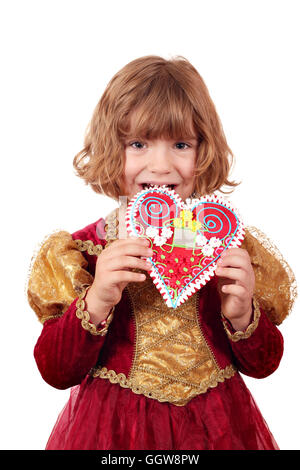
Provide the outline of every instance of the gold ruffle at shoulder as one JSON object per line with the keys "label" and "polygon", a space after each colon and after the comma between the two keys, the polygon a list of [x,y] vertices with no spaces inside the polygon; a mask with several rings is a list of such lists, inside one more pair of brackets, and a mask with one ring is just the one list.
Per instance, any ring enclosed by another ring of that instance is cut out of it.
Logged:
{"label": "gold ruffle at shoulder", "polygon": [[261,231],[253,226],[247,226],[245,236],[242,247],[247,250],[250,256],[252,265],[255,275],[255,296],[258,300],[260,305],[274,324],[280,325],[282,322],[291,311],[297,294],[297,287],[294,273],[274,243]]}
{"label": "gold ruffle at shoulder", "polygon": [[83,290],[88,285],[92,284],[93,280],[93,276],[86,270],[88,263],[82,254],[78,245],[72,238],[71,234],[65,231],[59,231],[48,236],[42,243],[37,254],[32,261],[29,274],[27,289],[27,297],[30,305],[37,315],[38,319],[43,323],[48,319],[62,315],[73,301]]}

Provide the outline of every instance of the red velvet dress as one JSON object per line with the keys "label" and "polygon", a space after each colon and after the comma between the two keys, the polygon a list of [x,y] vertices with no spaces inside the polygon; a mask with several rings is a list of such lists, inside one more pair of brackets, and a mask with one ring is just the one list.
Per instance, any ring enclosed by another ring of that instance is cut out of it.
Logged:
{"label": "red velvet dress", "polygon": [[[76,313],[76,298],[61,316],[49,318],[45,323],[34,350],[35,359],[42,376],[47,383],[59,389],[71,388],[70,398],[59,416],[47,444],[46,449],[141,450],[211,450],[229,449],[234,450],[256,450],[279,449],[253,398],[246,386],[239,372],[262,379],[275,371],[279,364],[283,351],[283,340],[281,334],[262,309],[255,329],[249,336],[237,341],[225,331],[220,314],[220,302],[216,289],[216,277],[200,290],[197,308],[198,319],[204,342],[211,352],[220,375],[204,389],[180,407],[169,401],[162,401],[122,386],[119,381],[94,375],[90,372],[98,364],[127,377],[135,359],[136,326],[126,291],[116,308],[113,320],[106,336],[97,336],[84,329]],[[99,221],[72,235],[73,240],[92,240],[94,244],[105,244],[98,238],[96,227]],[[93,275],[95,271],[96,256],[83,253],[88,263],[87,270]],[[227,376],[222,375],[233,364],[234,373]]]}

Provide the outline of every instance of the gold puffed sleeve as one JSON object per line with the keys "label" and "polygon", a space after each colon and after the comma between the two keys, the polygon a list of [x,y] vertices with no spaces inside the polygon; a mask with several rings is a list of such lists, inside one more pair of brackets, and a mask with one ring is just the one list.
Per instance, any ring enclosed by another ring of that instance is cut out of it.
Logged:
{"label": "gold puffed sleeve", "polygon": [[252,265],[255,275],[255,289],[254,294],[260,305],[274,324],[279,325],[291,311],[297,294],[297,286],[294,274],[292,270],[274,243],[261,231],[252,225],[245,228],[245,237],[241,247],[247,250],[250,256]]}
{"label": "gold puffed sleeve", "polygon": [[93,277],[86,269],[88,265],[87,261],[79,250],[77,243],[73,240],[71,234],[66,231],[59,231],[50,235],[42,243],[36,255],[32,260],[29,272],[27,287],[27,297],[30,305],[37,315],[39,320],[43,323],[47,320],[54,317],[61,316],[68,308],[75,298],[79,296],[87,285],[91,285],[93,281]]}

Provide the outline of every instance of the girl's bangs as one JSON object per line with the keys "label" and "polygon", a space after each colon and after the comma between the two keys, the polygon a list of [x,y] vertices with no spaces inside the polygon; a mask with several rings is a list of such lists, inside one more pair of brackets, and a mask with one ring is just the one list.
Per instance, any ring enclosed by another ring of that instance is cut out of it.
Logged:
{"label": "girl's bangs", "polygon": [[161,86],[153,86],[150,93],[146,96],[139,100],[139,104],[133,107],[131,112],[125,116],[125,121],[121,126],[124,130],[121,137],[126,139],[134,137],[135,138],[153,139],[164,138],[168,139],[197,138],[193,118],[193,108],[182,89],[177,84],[177,87],[168,86],[169,88]]}

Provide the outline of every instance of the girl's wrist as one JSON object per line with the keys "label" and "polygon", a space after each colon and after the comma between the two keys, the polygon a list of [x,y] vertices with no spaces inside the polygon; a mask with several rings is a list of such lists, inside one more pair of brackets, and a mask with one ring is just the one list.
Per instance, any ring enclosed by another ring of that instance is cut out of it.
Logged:
{"label": "girl's wrist", "polygon": [[102,302],[98,298],[95,294],[91,286],[88,290],[85,298],[86,308],[90,316],[90,321],[98,326],[105,326],[106,320],[110,312],[114,305],[108,305]]}
{"label": "girl's wrist", "polygon": [[230,323],[232,327],[235,331],[245,331],[251,322],[253,314],[253,308],[252,303],[251,301],[251,305],[248,311],[243,316],[236,318],[231,318],[225,317]]}
{"label": "girl's wrist", "polygon": [[224,328],[227,334],[231,341],[236,342],[245,339],[249,338],[254,332],[258,326],[261,313],[260,307],[256,297],[253,297],[252,304],[252,308],[251,315],[248,326],[242,325],[232,324],[232,320],[225,317],[223,313],[221,313]]}

